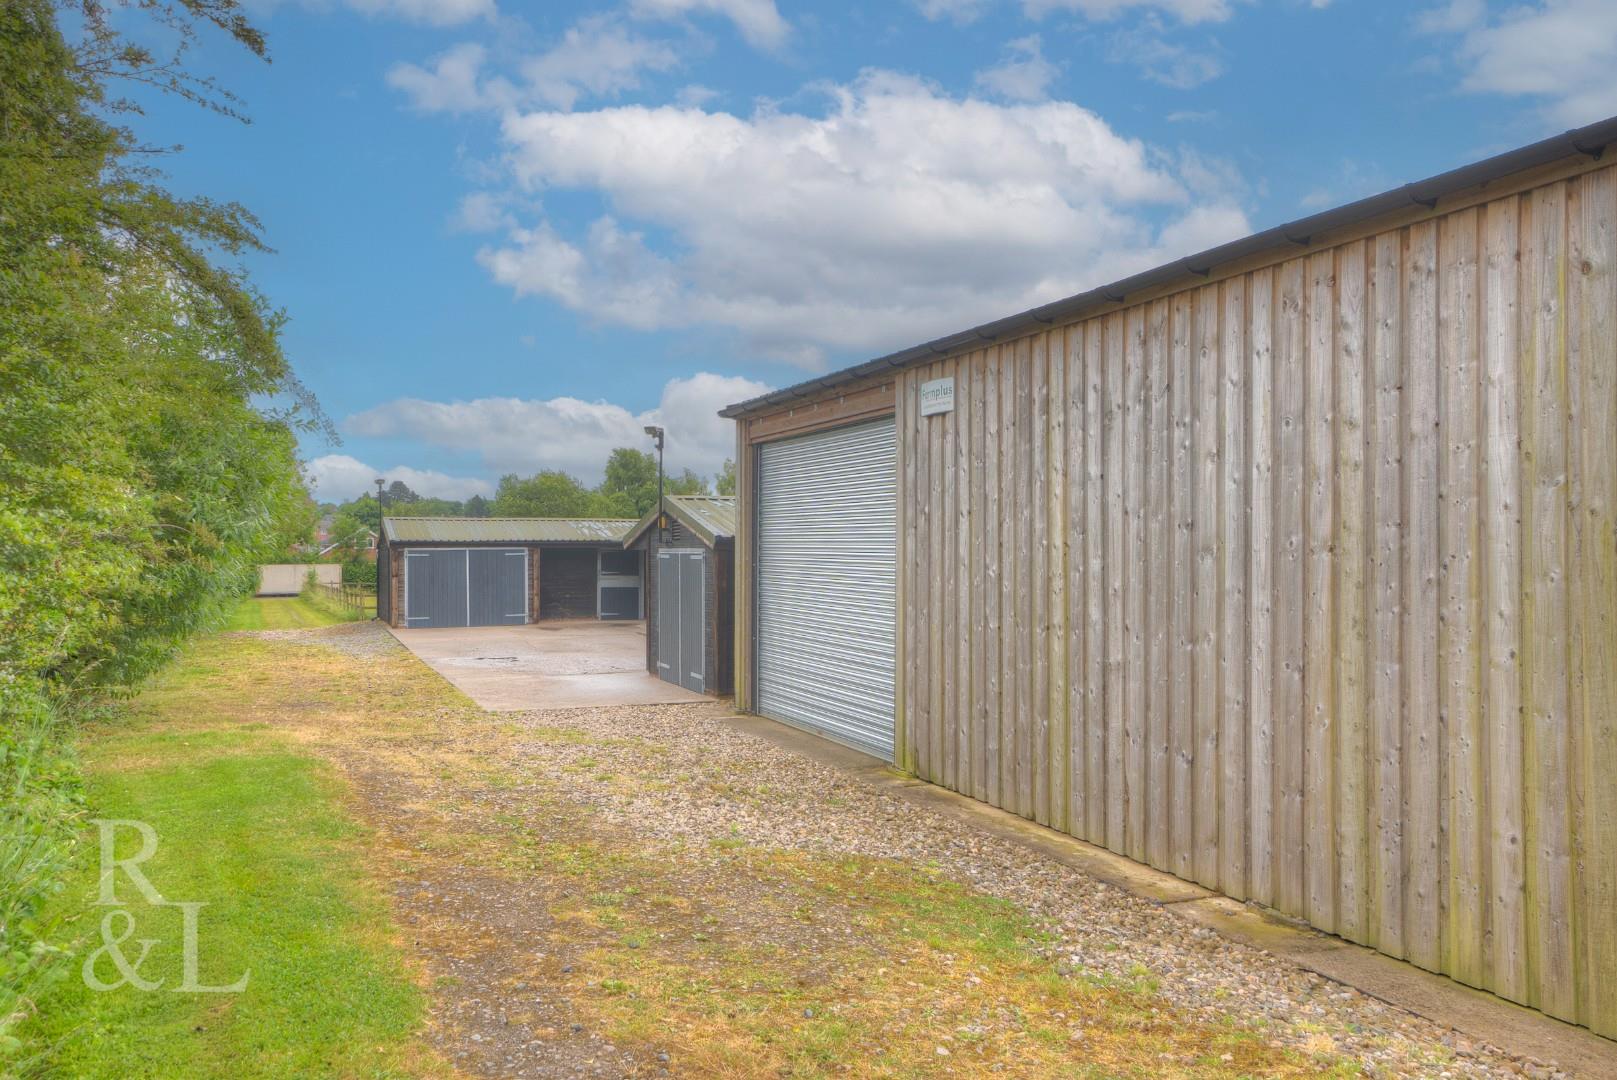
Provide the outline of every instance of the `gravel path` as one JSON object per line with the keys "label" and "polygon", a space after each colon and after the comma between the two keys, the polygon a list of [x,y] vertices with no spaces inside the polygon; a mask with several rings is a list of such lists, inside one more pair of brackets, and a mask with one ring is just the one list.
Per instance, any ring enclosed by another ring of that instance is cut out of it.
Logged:
{"label": "gravel path", "polygon": [[[1267,953],[1226,939],[1159,906],[1015,844],[889,794],[835,768],[797,755],[721,722],[729,712],[717,703],[446,716],[437,749],[478,755],[583,807],[606,827],[689,860],[712,848],[711,841],[741,841],[763,848],[884,858],[922,866],[1022,908],[1053,934],[1050,956],[1064,968],[1133,980],[1148,971],[1166,1001],[1198,1019],[1260,1026],[1273,1043],[1354,1060],[1370,1075],[1447,1077],[1562,1076],[1550,1063],[1517,1058],[1315,975]],[[377,624],[353,624],[316,631],[257,632],[252,636],[336,650],[359,659],[403,652]],[[406,902],[409,922],[426,916],[421,907]]]}
{"label": "gravel path", "polygon": [[[524,764],[562,785],[609,820],[669,843],[741,838],[752,844],[830,854],[856,854],[935,866],[949,876],[1026,909],[1059,936],[1055,957],[1071,967],[1128,978],[1145,968],[1160,980],[1160,992],[1172,1003],[1211,1020],[1231,1015],[1245,1023],[1262,1017],[1279,1043],[1352,1057],[1373,1074],[1454,1077],[1564,1075],[1546,1062],[1518,1059],[1182,919],[1170,910],[1013,844],[882,792],[847,774],[726,726],[713,706],[696,705],[537,712],[503,719],[541,729],[570,728],[591,736],[587,744],[516,743]],[[621,777],[647,773],[650,765],[658,777],[680,777],[679,783],[647,785],[625,795]]]}

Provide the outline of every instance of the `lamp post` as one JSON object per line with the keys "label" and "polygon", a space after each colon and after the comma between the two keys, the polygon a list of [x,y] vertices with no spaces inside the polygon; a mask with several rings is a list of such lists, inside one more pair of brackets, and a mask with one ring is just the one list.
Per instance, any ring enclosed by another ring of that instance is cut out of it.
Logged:
{"label": "lamp post", "polygon": [[658,541],[660,545],[666,543],[666,523],[664,497],[664,473],[663,466],[664,430],[661,426],[647,425],[643,431],[654,439],[658,455],[658,492],[657,511]]}

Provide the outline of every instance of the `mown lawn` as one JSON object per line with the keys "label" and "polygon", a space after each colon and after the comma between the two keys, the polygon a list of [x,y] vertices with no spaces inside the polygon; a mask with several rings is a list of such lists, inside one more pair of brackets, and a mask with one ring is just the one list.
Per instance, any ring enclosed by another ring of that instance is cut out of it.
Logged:
{"label": "mown lawn", "polygon": [[[82,744],[91,818],[139,820],[152,826],[159,843],[155,854],[137,867],[166,902],[198,902],[196,984],[226,985],[247,974],[241,993],[177,992],[185,974],[181,908],[150,905],[125,873],[117,875],[117,907],[97,906],[98,830],[88,828],[77,873],[68,883],[60,905],[83,944],[67,976],[40,1004],[40,1014],[24,1035],[57,1044],[56,1074],[77,1077],[416,1077],[447,1073],[415,1040],[424,1016],[424,996],[393,939],[388,908],[360,860],[367,836],[339,807],[340,790],[325,766],[261,723],[221,723],[210,688],[231,680],[235,658],[217,652],[183,661],[120,718],[89,730]],[[135,973],[157,988],[93,990],[84,979],[83,961],[95,959],[92,976],[106,984],[123,981],[109,954],[93,955],[107,940],[125,936],[122,953],[135,964],[144,938],[155,942]],[[132,825],[115,830],[119,857],[137,854],[142,837]]]}
{"label": "mown lawn", "polygon": [[254,597],[245,599],[233,614],[225,629],[231,631],[275,630],[312,628],[332,625],[362,617],[354,613],[343,613],[337,609],[302,596],[292,597]]}

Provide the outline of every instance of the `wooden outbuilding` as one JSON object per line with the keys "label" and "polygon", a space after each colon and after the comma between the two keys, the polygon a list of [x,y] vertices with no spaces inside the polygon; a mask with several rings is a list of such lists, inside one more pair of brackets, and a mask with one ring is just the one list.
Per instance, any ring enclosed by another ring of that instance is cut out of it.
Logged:
{"label": "wooden outbuilding", "polygon": [[647,670],[662,679],[696,691],[719,696],[731,693],[733,666],[733,591],[735,498],[726,496],[694,495],[666,495],[662,527],[656,507],[631,529],[623,544],[631,551],[645,554]]}
{"label": "wooden outbuilding", "polygon": [[545,619],[583,618],[636,619],[644,618],[641,556],[623,549],[622,540],[634,521],[625,519],[469,518],[385,516],[378,545],[377,617],[393,627],[410,628],[521,625]]}
{"label": "wooden outbuilding", "polygon": [[736,704],[887,757],[904,770],[1150,865],[1614,1037],[1617,1033],[1617,157],[1614,119],[1235,242],[1103,287],[737,405],[736,654]]}

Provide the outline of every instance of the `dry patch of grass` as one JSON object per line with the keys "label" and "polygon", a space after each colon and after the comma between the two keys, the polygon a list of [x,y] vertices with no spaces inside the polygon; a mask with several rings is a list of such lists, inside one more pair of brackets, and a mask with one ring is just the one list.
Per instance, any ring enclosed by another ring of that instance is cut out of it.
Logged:
{"label": "dry patch of grass", "polygon": [[[223,637],[198,649],[183,703],[154,696],[181,742],[215,726],[268,725],[339,763],[354,788],[354,811],[379,829],[371,855],[378,883],[406,876],[426,896],[451,894],[415,926],[418,947],[455,960],[455,971],[430,983],[434,995],[510,995],[510,1013],[500,1022],[526,1024],[526,1037],[564,1048],[579,1028],[603,1033],[651,1073],[663,1063],[690,1076],[898,1076],[942,1075],[1206,1077],[1347,1075],[1354,1070],[1328,1057],[1277,1048],[1256,1031],[1187,1016],[1166,1005],[1147,973],[1120,982],[1065,969],[1047,957],[1042,931],[1023,912],[914,864],[756,848],[736,837],[705,844],[654,842],[606,820],[597,807],[648,786],[691,782],[743,803],[772,797],[768,775],[678,777],[665,772],[658,743],[634,741],[642,765],[605,776],[592,754],[626,740],[603,740],[569,727],[518,725],[481,713],[427,668],[402,653],[365,659],[285,642]],[[503,918],[534,936],[519,950],[493,925]],[[570,1011],[524,1004],[524,987],[538,987]],[[470,1038],[465,1018],[443,1025],[446,1039]],[[535,758],[557,765],[559,780],[541,776]]]}

